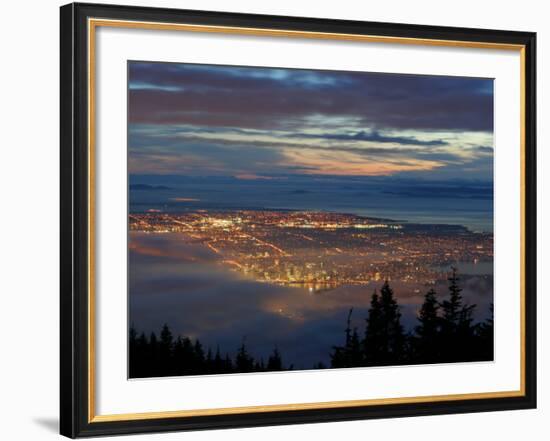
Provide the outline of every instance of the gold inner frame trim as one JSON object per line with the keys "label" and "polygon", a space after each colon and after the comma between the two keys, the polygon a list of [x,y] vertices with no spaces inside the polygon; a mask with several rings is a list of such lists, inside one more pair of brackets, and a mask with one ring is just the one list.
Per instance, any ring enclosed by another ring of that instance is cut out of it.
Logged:
{"label": "gold inner frame trim", "polygon": [[346,407],[359,407],[367,405],[379,405],[435,402],[504,397],[522,396],[521,391],[506,391],[500,392],[469,394],[463,394],[428,396],[405,397],[393,398],[384,398],[365,400],[356,400],[325,402],[319,402],[277,405],[252,406],[229,408],[170,411],[138,413],[119,414],[113,415],[99,415],[94,417],[90,422],[129,421],[136,420],[157,419],[198,416],[227,415],[231,414],[254,413],[299,410],[330,409]]}
{"label": "gold inner frame trim", "polygon": [[[327,409],[396,404],[405,404],[516,397],[525,396],[525,315],[526,311],[525,298],[525,151],[525,108],[526,104],[525,83],[525,45],[455,40],[449,40],[317,32],[256,28],[116,20],[88,18],[88,204],[88,381],[88,407],[87,411],[89,423],[173,418],[301,410]],[[256,36],[319,39],[376,43],[469,48],[518,51],[520,55],[520,205],[521,212],[520,255],[520,390],[490,392],[353,400],[220,408],[100,415],[95,414],[96,405],[95,358],[96,353],[95,334],[95,186],[95,111],[96,107],[95,78],[96,61],[95,40],[97,27],[103,27],[230,34]]]}

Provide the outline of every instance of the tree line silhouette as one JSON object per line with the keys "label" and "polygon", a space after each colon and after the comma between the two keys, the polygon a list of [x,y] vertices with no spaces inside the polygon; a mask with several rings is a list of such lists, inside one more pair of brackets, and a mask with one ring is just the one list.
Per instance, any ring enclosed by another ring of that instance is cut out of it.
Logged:
{"label": "tree line silhouette", "polygon": [[405,333],[401,320],[400,308],[388,281],[384,282],[379,294],[375,291],[372,296],[364,334],[360,336],[357,328],[351,328],[352,308],[348,315],[344,344],[333,348],[331,355],[331,367],[336,368],[349,367],[458,362],[479,361],[488,361],[493,359],[493,336],[494,328],[492,308],[490,318],[483,322],[474,324],[473,315],[476,305],[465,304],[458,283],[459,279],[455,267],[449,280],[449,298],[440,302],[434,289],[430,289],[425,295],[424,300],[417,317],[418,323],[411,332]]}
{"label": "tree line silhouette", "polygon": [[[480,323],[474,323],[473,316],[476,305],[464,304],[456,271],[453,267],[449,282],[449,297],[440,302],[434,289],[427,291],[417,317],[418,323],[412,331],[406,332],[402,326],[400,308],[388,281],[384,282],[379,294],[375,291],[372,295],[364,330],[360,336],[357,327],[351,328],[351,320],[353,309],[349,310],[343,345],[333,347],[330,356],[332,368],[477,361],[493,360],[493,326],[492,309],[490,318]],[[148,336],[144,333],[139,334],[132,325],[129,334],[129,374],[131,378],[257,372],[292,370],[294,365],[285,365],[280,352],[276,346],[267,360],[253,356],[247,348],[244,340],[235,353],[222,352],[219,347],[205,349],[199,340],[180,336],[175,337],[165,323],[158,336],[153,332]],[[311,368],[319,370],[327,367],[320,361]]]}
{"label": "tree line silhouette", "polygon": [[266,362],[251,355],[246,347],[244,339],[233,358],[229,353],[221,353],[219,346],[214,353],[209,347],[206,351],[198,338],[194,340],[187,337],[174,337],[167,324],[162,327],[159,338],[154,332],[147,336],[143,333],[138,336],[135,328],[131,327],[129,335],[129,374],[131,378],[216,374],[239,373],[290,370],[293,366],[284,367],[280,351],[275,347]]}

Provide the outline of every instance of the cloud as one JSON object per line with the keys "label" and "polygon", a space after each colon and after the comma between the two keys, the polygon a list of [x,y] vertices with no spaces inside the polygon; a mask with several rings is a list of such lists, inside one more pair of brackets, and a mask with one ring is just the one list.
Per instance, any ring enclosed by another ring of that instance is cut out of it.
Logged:
{"label": "cloud", "polygon": [[476,148],[478,152],[487,153],[493,154],[494,150],[493,147],[487,146],[480,146]]}
{"label": "cloud", "polygon": [[161,63],[129,62],[129,168],[131,173],[148,174],[226,175],[257,179],[278,174],[329,175],[385,175],[409,173],[468,174],[477,176],[492,173],[492,151],[493,83],[490,79],[352,72]]}
{"label": "cloud", "polygon": [[242,173],[234,176],[236,179],[243,180],[268,180],[279,179],[283,179],[283,177],[277,177],[264,175],[260,175],[253,173]]}
{"label": "cloud", "polygon": [[283,151],[285,157],[281,163],[282,165],[298,163],[309,167],[309,171],[303,173],[307,174],[341,176],[385,176],[394,174],[399,172],[424,171],[428,171],[445,165],[437,161],[426,159],[424,160],[404,157],[405,156],[391,160],[386,159],[382,160],[373,158],[365,157],[354,152],[345,152],[341,150],[329,150],[285,149]]}
{"label": "cloud", "polygon": [[130,155],[129,164],[131,173],[183,174],[208,176],[215,175],[227,175],[259,178],[276,174],[327,174],[331,172],[341,175],[348,174],[382,175],[447,168],[452,164],[459,167],[484,157],[492,160],[492,153],[485,148],[480,149],[476,144],[481,138],[474,133],[450,134],[435,132],[426,135],[421,132],[407,131],[403,135],[383,134],[376,131],[349,132],[344,134],[337,130],[333,132],[307,133],[299,132],[295,137],[291,131],[254,130],[231,128],[205,128],[201,126],[157,125],[132,124],[130,128]]}
{"label": "cloud", "polygon": [[398,136],[388,136],[380,134],[378,130],[364,131],[348,134],[323,133],[318,135],[316,134],[298,133],[287,135],[292,138],[322,139],[352,141],[368,141],[380,143],[394,143],[407,145],[424,146],[441,146],[449,144],[445,141],[440,139],[432,140],[421,140],[414,137]]}
{"label": "cloud", "polygon": [[487,79],[432,76],[288,69],[131,62],[129,66],[130,80],[129,87],[130,121],[144,123],[195,124],[213,127],[226,126],[253,128],[276,128],[291,127],[298,120],[320,115],[328,118],[343,117],[367,126],[382,129],[404,129],[493,131],[493,111],[492,80]]}

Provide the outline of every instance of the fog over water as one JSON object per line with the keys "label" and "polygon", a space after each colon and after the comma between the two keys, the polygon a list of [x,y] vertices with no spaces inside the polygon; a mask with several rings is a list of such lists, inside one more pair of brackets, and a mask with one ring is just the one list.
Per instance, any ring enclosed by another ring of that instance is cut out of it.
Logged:
{"label": "fog over water", "polygon": [[[380,283],[372,283],[367,286],[342,286],[332,290],[311,293],[307,288],[287,287],[253,281],[244,277],[221,263],[216,255],[200,244],[191,244],[178,233],[158,234],[130,232],[129,290],[130,322],[140,331],[157,332],[164,323],[169,324],[174,333],[200,339],[206,348],[211,347],[214,352],[218,344],[221,350],[234,354],[243,340],[254,356],[266,358],[276,345],[281,352],[285,363],[293,363],[296,369],[309,368],[319,361],[329,364],[331,347],[342,343],[349,309],[354,308],[353,323],[362,333],[373,289],[379,288]],[[483,319],[488,314],[493,292],[492,265],[480,265],[488,275],[469,275],[477,268],[465,265],[461,280],[466,302],[478,304],[477,319]],[[408,330],[416,324],[416,313],[427,287],[396,282],[392,284],[403,315],[402,322]],[[440,295],[446,294],[446,281],[442,280],[435,286]]]}

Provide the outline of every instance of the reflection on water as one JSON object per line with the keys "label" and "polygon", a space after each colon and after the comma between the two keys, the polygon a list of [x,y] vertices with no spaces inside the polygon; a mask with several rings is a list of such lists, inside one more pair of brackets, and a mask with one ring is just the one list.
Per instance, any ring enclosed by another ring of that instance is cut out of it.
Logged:
{"label": "reflection on water", "polygon": [[[244,338],[251,353],[266,359],[275,346],[282,352],[285,363],[293,363],[296,369],[307,368],[320,361],[329,364],[329,356],[332,346],[341,344],[347,315],[350,308],[354,308],[353,323],[363,330],[372,292],[382,284],[374,283],[367,286],[340,286],[331,290],[317,290],[306,287],[289,287],[260,283],[247,279],[223,265],[215,254],[202,245],[190,243],[177,234],[153,234],[130,232],[129,288],[130,322],[140,331],[158,331],[164,323],[169,324],[174,333],[200,339],[206,347],[234,353]],[[488,312],[493,298],[492,263],[476,264],[477,272],[463,264],[459,264],[465,301],[478,304],[477,319],[483,319]],[[391,282],[402,309],[403,323],[409,330],[416,324],[416,312],[428,287],[410,283]],[[434,287],[442,296],[446,291],[446,281],[443,277]]]}

